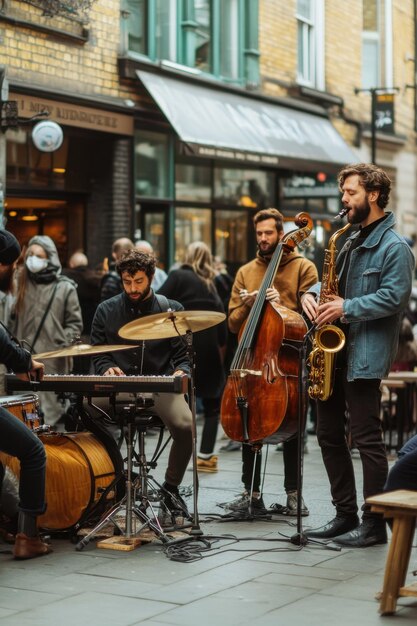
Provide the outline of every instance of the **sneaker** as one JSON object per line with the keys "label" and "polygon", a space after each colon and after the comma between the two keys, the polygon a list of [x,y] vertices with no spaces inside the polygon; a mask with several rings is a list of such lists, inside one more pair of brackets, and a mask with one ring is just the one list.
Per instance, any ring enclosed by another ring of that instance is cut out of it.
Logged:
{"label": "sneaker", "polygon": [[220,450],[223,451],[229,452],[240,451],[241,449],[241,443],[236,441],[230,440],[229,441],[229,442],[221,447]]}
{"label": "sneaker", "polygon": [[197,471],[202,472],[218,472],[218,456],[212,455],[209,459],[197,458]]}
{"label": "sneaker", "polygon": [[[291,516],[297,516],[297,502],[298,500],[296,491],[292,491],[287,493],[287,501],[285,506],[278,503],[272,504],[269,510],[270,513]],[[304,517],[309,515],[309,511],[302,497],[301,506],[301,515]]]}
{"label": "sneaker", "polygon": [[228,511],[243,512],[248,512],[250,504],[252,509],[254,513],[262,514],[262,515],[267,513],[262,496],[255,497],[255,496],[250,499],[249,494],[246,490],[238,498],[228,503],[223,503],[218,505]]}
{"label": "sneaker", "polygon": [[170,525],[178,525],[191,518],[190,517],[186,503],[178,493],[173,493],[165,489],[164,488],[160,501],[159,520],[163,526]]}

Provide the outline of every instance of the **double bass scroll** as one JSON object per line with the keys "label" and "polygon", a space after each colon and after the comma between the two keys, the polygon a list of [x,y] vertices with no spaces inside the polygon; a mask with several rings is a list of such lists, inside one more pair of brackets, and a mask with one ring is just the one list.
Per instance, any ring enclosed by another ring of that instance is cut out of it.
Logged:
{"label": "double bass scroll", "polygon": [[291,251],[302,241],[310,235],[313,224],[311,217],[306,213],[300,213],[294,219],[297,229],[286,234],[276,247],[247,320],[239,336],[239,343],[230,370],[222,398],[221,411],[221,424],[227,436],[233,440],[252,443],[261,441],[283,428],[283,441],[295,434],[298,414],[298,381],[299,353],[297,347],[303,340],[307,325],[300,314],[278,304],[266,301],[266,290],[273,286],[276,274],[284,251]]}

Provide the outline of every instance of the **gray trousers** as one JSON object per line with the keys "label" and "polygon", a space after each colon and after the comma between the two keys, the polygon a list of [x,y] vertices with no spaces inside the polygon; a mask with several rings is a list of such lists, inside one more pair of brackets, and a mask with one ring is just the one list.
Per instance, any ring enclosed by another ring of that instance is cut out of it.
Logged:
{"label": "gray trousers", "polygon": [[[158,415],[170,433],[172,441],[165,478],[166,482],[174,486],[180,486],[192,454],[192,416],[190,408],[182,394],[164,393],[155,393],[153,394],[139,394],[139,396],[153,399],[153,405],[149,411]],[[94,397],[91,402],[111,416],[112,410],[107,397]],[[133,403],[136,398],[135,394],[119,393],[116,397],[118,405]],[[90,406],[86,405],[87,411]]]}

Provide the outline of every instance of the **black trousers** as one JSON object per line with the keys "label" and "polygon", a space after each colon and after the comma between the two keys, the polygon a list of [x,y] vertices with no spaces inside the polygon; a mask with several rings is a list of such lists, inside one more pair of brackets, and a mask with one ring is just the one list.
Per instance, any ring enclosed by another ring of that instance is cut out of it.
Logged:
{"label": "black trousers", "polygon": [[[256,461],[253,492],[260,492],[261,474],[261,452],[255,453],[250,444],[242,444],[242,481],[248,493],[251,489],[254,464]],[[284,477],[284,486],[286,493],[297,490],[297,479],[298,473],[297,469],[298,457],[298,439],[295,437],[283,443]]]}
{"label": "black trousers", "polygon": [[[317,401],[317,435],[330,485],[332,500],[338,514],[347,515],[355,514],[358,510],[354,471],[346,434],[347,427],[351,432],[352,445],[358,449],[362,465],[363,475],[363,499],[382,492],[387,478],[388,466],[385,445],[383,441],[380,414],[380,400],[381,396],[379,379],[358,379],[351,382],[347,381],[345,369],[339,369],[336,373],[333,393],[327,401]],[[363,504],[363,517],[373,517],[368,506]]]}
{"label": "black trousers", "polygon": [[[4,408],[0,408],[0,450],[19,459],[20,463],[19,502],[19,509],[23,512],[35,516],[42,514],[46,511],[45,492],[46,462],[46,455],[44,447],[39,438],[20,420]],[[4,468],[0,463],[0,492],[4,474]]]}
{"label": "black trousers", "polygon": [[200,453],[205,454],[212,454],[216,443],[220,411],[220,397],[215,398],[202,398],[202,402],[204,411],[204,424],[201,437],[200,446]]}

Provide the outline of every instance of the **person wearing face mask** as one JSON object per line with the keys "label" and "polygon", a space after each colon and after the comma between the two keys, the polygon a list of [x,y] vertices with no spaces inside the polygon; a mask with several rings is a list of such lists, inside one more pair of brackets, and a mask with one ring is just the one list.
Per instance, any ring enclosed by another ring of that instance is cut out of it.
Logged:
{"label": "person wearing face mask", "polygon": [[[56,350],[71,344],[82,331],[82,317],[75,283],[61,273],[62,269],[55,244],[49,236],[35,236],[29,241],[23,265],[18,273],[17,280],[17,293],[13,316],[13,332],[21,341],[25,341],[33,354]],[[65,410],[65,406],[53,392],[40,392],[39,396],[46,424],[56,425]],[[72,364],[69,358],[47,359],[45,370],[47,374],[65,374],[70,372]]]}

